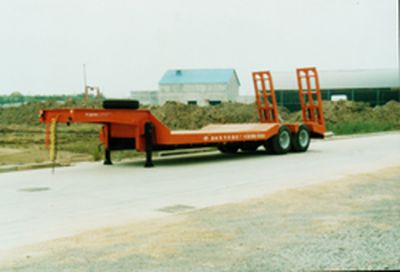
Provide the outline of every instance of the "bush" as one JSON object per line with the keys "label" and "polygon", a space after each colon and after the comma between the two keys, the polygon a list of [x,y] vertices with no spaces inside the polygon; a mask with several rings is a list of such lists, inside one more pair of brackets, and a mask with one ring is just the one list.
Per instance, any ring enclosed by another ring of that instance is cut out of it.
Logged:
{"label": "bush", "polygon": [[371,120],[373,121],[352,121],[334,124],[328,124],[327,129],[328,127],[328,130],[333,132],[338,135],[340,135],[366,133],[385,131],[392,130],[395,128],[392,123],[386,122],[382,122]]}

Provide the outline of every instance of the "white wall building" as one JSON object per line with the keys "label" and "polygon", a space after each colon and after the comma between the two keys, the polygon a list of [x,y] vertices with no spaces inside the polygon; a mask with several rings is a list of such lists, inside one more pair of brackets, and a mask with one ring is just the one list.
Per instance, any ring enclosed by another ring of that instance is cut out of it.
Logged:
{"label": "white wall building", "polygon": [[[143,104],[159,105],[163,104],[167,101],[176,101],[187,104],[206,105],[229,101],[243,103],[255,103],[254,91],[250,87],[243,95],[239,96],[239,90],[240,82],[234,69],[186,69],[184,70],[169,70],[164,74],[159,83],[159,91],[131,91],[131,98],[139,100]],[[371,95],[375,98],[379,96],[379,103],[383,103],[390,99],[400,101],[400,91],[398,89],[390,94],[384,93],[388,90],[400,87],[400,75],[398,70],[392,69],[383,69],[381,70],[350,70],[328,71],[323,70],[319,71],[320,83],[324,99],[331,99],[330,95],[342,94],[340,90],[348,90],[351,94],[346,94],[348,99],[359,101],[356,97],[361,97],[363,93],[372,92],[372,89],[376,89],[376,94]],[[280,104],[293,103],[286,99],[286,92],[297,92],[297,83],[295,70],[288,72],[272,72],[275,89],[277,93],[277,98]],[[294,97],[297,103],[298,98]]]}
{"label": "white wall building", "polygon": [[137,100],[143,105],[159,105],[159,91],[157,90],[153,90],[147,91],[142,90],[138,91],[131,91],[130,94],[130,98],[136,100]]}
{"label": "white wall building", "polygon": [[215,105],[224,102],[237,102],[239,95],[239,90],[240,82],[234,69],[186,69],[182,70],[168,70],[163,76],[159,82],[159,91],[131,91],[131,98],[139,100],[141,104],[161,105],[168,101],[175,101],[187,104],[193,104],[202,106],[207,105]]}
{"label": "white wall building", "polygon": [[160,104],[163,104],[168,101],[176,101],[187,104],[206,105],[213,105],[228,101],[235,102],[239,94],[239,89],[240,83],[237,75],[235,69],[192,69],[190,70],[168,70],[161,79],[159,83],[159,94]]}

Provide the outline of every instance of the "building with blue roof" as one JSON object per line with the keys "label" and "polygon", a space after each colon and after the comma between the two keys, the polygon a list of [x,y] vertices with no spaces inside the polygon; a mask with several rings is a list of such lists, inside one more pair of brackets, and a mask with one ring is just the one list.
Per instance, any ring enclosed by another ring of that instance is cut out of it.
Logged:
{"label": "building with blue roof", "polygon": [[168,101],[176,101],[187,104],[200,105],[214,105],[227,101],[236,102],[239,95],[239,90],[240,82],[234,69],[175,69],[166,71],[165,73],[159,82],[159,103],[163,104]]}
{"label": "building with blue roof", "polygon": [[[149,104],[156,105],[165,103],[167,101],[178,101],[187,104],[207,105],[212,104],[216,104],[227,101],[231,101],[243,103],[255,103],[255,98],[253,92],[243,96],[238,96],[240,83],[235,70],[233,69],[186,69],[182,70],[167,70],[159,82],[159,90],[151,91],[132,91],[130,96],[134,99],[138,99],[142,104]],[[382,105],[391,100],[400,101],[400,75],[397,69],[373,70],[338,70],[334,71],[324,70],[319,70],[320,83],[323,100],[334,100],[341,99],[366,102],[373,106]],[[273,72],[274,85],[278,104],[286,107],[291,110],[297,110],[300,108],[298,96],[297,84],[295,70],[288,72]]]}
{"label": "building with blue roof", "polygon": [[216,105],[225,102],[237,102],[239,97],[239,92],[240,82],[235,69],[174,69],[166,71],[160,80],[158,90],[140,91],[131,91],[131,98],[139,100],[142,104],[153,105],[161,105],[169,101],[180,102],[186,104],[199,105],[203,106],[208,105]]}
{"label": "building with blue roof", "polygon": [[168,70],[163,76],[159,82],[160,85],[186,84],[228,84],[233,77],[237,82],[240,86],[240,82],[234,69],[187,69],[183,70],[177,69],[179,70]]}

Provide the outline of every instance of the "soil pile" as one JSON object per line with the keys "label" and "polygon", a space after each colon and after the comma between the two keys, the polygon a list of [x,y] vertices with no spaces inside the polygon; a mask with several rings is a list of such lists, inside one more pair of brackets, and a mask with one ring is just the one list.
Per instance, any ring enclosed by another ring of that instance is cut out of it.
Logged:
{"label": "soil pile", "polygon": [[[258,115],[257,110],[254,104],[229,103],[225,103],[215,106],[202,107],[174,102],[169,102],[161,106],[153,106],[149,108],[156,117],[167,125],[170,129],[198,129],[208,124],[241,123],[258,122]],[[400,103],[395,101],[390,101],[386,105],[373,108],[366,103],[361,102],[343,101],[334,102],[330,101],[323,101],[324,115],[328,128],[339,134],[342,126],[355,127],[356,132],[364,126],[369,126],[368,130],[362,132],[376,131],[394,129],[400,129]],[[30,103],[16,107],[12,107],[0,108],[0,125],[11,125],[16,124],[20,125],[39,126],[38,115],[40,109],[65,108],[101,108],[101,100],[84,103],[81,101],[71,100],[64,103],[54,101]],[[302,122],[301,112],[289,113],[286,108],[279,108],[280,118],[285,122]],[[349,133],[355,132],[350,129]]]}
{"label": "soil pile", "polygon": [[370,107],[367,103],[346,101],[339,101],[337,102],[324,102],[323,109],[324,107],[324,115],[328,129],[331,130],[337,134],[345,134],[360,133],[391,130],[400,129],[400,102],[391,101],[382,106]]}
{"label": "soil pile", "polygon": [[[254,104],[225,103],[217,106],[207,107],[190,106],[175,102],[171,102],[161,106],[151,108],[152,112],[163,122],[172,129],[196,129],[211,123],[239,123],[258,122],[257,110]],[[341,126],[345,124],[359,126],[365,124],[370,125],[380,124],[380,128],[384,130],[393,129],[400,129],[400,102],[389,101],[386,105],[373,108],[366,103],[361,102],[343,101],[333,102],[324,100],[323,105],[324,115],[328,128],[335,130],[337,126]],[[279,108],[280,118],[285,122],[302,122],[302,116],[301,112],[289,113],[286,108]]]}
{"label": "soil pile", "polygon": [[197,129],[211,123],[242,123],[257,122],[257,110],[253,104],[225,103],[215,106],[202,107],[190,105],[186,105],[176,102],[168,102],[162,106],[154,107],[150,108],[153,114],[161,121],[167,125],[170,129]]}
{"label": "soil pile", "polygon": [[101,108],[101,100],[93,100],[86,102],[71,99],[66,101],[57,101],[51,100],[44,102],[30,102],[19,106],[7,107],[0,107],[0,125],[20,125],[39,126],[39,111],[43,109],[66,108]]}
{"label": "soil pile", "polygon": [[396,126],[400,129],[400,103],[392,100],[387,103],[383,106],[378,106],[373,109],[374,114],[375,118],[384,122],[393,122],[398,125]]}

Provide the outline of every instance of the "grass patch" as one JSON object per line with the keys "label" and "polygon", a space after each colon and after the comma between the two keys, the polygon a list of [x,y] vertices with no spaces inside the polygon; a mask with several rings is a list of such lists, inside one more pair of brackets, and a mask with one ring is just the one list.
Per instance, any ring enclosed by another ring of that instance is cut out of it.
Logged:
{"label": "grass patch", "polygon": [[[13,124],[14,125],[0,125],[0,165],[13,164],[38,163],[49,161],[48,151],[45,147],[45,129],[44,125],[40,126],[33,126]],[[100,126],[91,124],[78,124],[67,127],[63,124],[59,124],[57,130],[57,161],[68,163],[80,161],[98,161],[103,160],[104,148],[100,143],[98,133]],[[137,157],[143,155],[133,150],[113,152],[112,156],[113,160],[118,161],[124,159]]]}
{"label": "grass patch", "polygon": [[328,130],[332,132],[337,135],[343,135],[356,134],[367,133],[380,132],[394,130],[399,129],[398,125],[388,122],[381,122],[373,120],[371,121],[349,121],[344,123],[328,124],[327,126]]}

